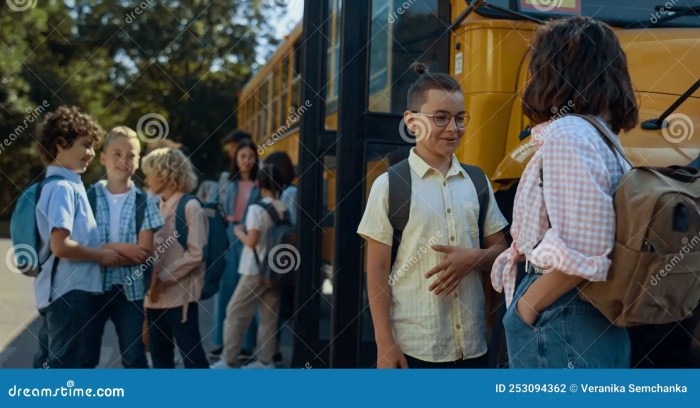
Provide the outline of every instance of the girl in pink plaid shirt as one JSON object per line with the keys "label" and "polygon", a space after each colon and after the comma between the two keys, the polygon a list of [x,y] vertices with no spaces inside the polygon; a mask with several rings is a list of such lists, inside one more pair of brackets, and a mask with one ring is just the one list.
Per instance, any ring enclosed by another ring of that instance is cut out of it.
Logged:
{"label": "girl in pink plaid shirt", "polygon": [[[608,258],[614,245],[615,223],[612,195],[628,166],[609,148],[595,128],[585,120],[576,116],[551,117],[552,112],[564,112],[586,115],[595,115],[604,120],[615,133],[633,128],[637,124],[638,110],[627,67],[626,57],[613,31],[602,22],[582,17],[573,17],[549,22],[539,29],[535,36],[529,69],[532,76],[523,95],[523,110],[535,126],[532,132],[538,150],[524,171],[517,192],[514,205],[511,247],[497,258],[492,269],[492,283],[497,290],[504,291],[508,308],[503,320],[508,348],[510,366],[520,368],[629,367],[630,343],[626,330],[612,325],[597,309],[579,299],[577,286],[589,281],[606,280],[610,262]],[[526,261],[527,274],[515,289],[518,261]]]}

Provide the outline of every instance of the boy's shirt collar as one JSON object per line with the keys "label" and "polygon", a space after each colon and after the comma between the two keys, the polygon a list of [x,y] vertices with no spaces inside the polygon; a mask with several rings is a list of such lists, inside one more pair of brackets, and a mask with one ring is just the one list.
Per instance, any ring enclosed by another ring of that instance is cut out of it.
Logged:
{"label": "boy's shirt collar", "polygon": [[60,166],[51,165],[47,167],[46,174],[47,177],[57,175],[65,178],[71,181],[79,183],[81,182],[81,178],[80,174],[76,173],[76,172],[64,167]]}
{"label": "boy's shirt collar", "polygon": [[[416,147],[412,147],[410,151],[408,161],[409,159],[409,166],[423,179],[426,175],[431,169],[437,171],[424,161],[415,151]],[[450,168],[445,178],[460,174],[464,177],[466,177],[466,174],[464,170],[454,154],[452,154],[451,159],[451,163]]]}
{"label": "boy's shirt collar", "polygon": [[[142,192],[135,184],[131,179],[129,182],[129,189],[126,193],[138,192]],[[109,189],[108,191],[107,186],[108,181],[104,179],[97,181],[98,186],[99,185],[100,185],[105,193],[109,193]]]}

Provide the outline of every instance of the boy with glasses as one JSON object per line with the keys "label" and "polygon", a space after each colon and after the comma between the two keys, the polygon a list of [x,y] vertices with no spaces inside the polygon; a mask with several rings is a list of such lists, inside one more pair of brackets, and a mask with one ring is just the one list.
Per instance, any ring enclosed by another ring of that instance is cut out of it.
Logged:
{"label": "boy with glasses", "polygon": [[[490,187],[482,172],[471,166],[462,166],[454,155],[463,135],[469,116],[464,110],[464,96],[457,81],[447,74],[429,74],[422,65],[417,65],[416,70],[420,77],[408,90],[408,110],[404,114],[405,123],[416,135],[416,147],[411,150],[408,159],[389,169],[396,173],[399,165],[408,171],[399,180],[399,185],[391,184],[389,173],[381,175],[372,187],[358,233],[367,240],[367,286],[378,351],[377,368],[462,368],[485,367],[487,350],[484,294],[481,274],[474,270],[489,270],[493,261],[506,248],[502,230],[508,225],[497,206]],[[402,229],[394,228],[392,202],[400,188],[410,188],[409,201],[399,206],[407,209],[408,220]],[[479,231],[480,207],[476,185],[481,185],[488,203],[482,216],[484,231]],[[473,173],[478,173],[482,179],[472,180]]]}

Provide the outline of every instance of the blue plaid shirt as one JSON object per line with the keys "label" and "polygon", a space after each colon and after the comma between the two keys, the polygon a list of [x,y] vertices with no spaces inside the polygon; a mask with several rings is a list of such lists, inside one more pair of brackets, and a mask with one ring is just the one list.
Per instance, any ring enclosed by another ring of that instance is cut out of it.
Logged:
{"label": "blue plaid shirt", "polygon": [[[138,264],[108,268],[102,268],[103,276],[103,285],[104,291],[108,291],[115,285],[122,285],[128,300],[135,301],[143,299],[145,290],[143,272]],[[131,188],[122,208],[120,217],[124,222],[120,223],[119,242],[130,243],[138,243],[136,228],[136,193],[137,187],[132,183]],[[105,194],[107,181],[103,180],[94,185],[96,193],[96,203],[95,216],[100,237],[101,244],[110,243],[110,222],[109,205]],[[156,231],[162,227],[164,223],[157,205],[154,201],[149,199],[146,206],[143,223],[140,231],[149,230]]]}

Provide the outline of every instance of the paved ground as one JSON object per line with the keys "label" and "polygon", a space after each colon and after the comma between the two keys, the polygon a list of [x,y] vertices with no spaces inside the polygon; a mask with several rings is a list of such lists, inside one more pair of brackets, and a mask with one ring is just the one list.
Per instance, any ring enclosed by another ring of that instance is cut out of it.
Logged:
{"label": "paved ground", "polygon": [[[39,324],[32,287],[33,279],[11,272],[6,263],[5,258],[12,244],[9,239],[0,239],[0,304],[0,368],[31,368],[34,354],[37,348],[37,335]],[[99,367],[104,368],[121,368],[117,338],[112,323],[108,322],[103,341]],[[206,351],[212,348],[209,338],[213,325],[213,303],[210,299],[203,302],[200,311],[200,331],[203,337],[203,343]],[[288,366],[291,359],[291,333],[287,330],[282,333],[281,350],[285,359],[280,366]]]}

